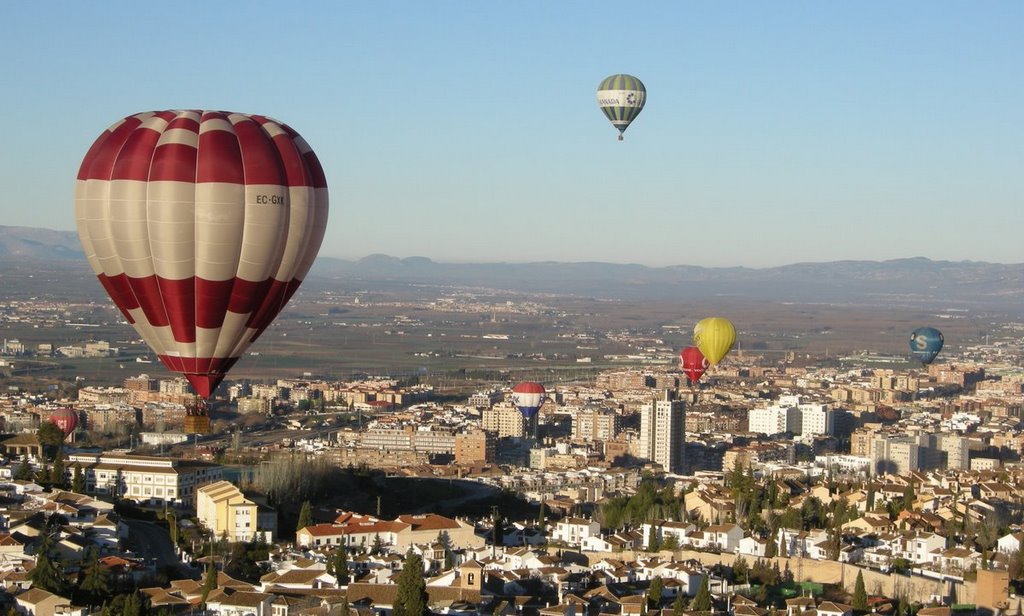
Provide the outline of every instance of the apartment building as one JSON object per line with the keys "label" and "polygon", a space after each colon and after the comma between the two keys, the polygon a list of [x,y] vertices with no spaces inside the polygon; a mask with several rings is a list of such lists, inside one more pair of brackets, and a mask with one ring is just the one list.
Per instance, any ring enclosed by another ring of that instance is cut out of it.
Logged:
{"label": "apartment building", "polygon": [[498,438],[512,437],[519,438],[526,436],[526,427],[524,418],[521,412],[510,404],[496,404],[493,408],[481,410],[481,427],[485,430],[495,433]]}
{"label": "apartment building", "polygon": [[572,439],[586,442],[595,441],[608,441],[613,440],[620,430],[621,418],[614,410],[606,408],[585,407],[575,412],[572,421]]}
{"label": "apartment building", "polygon": [[254,540],[260,534],[265,541],[272,542],[276,534],[276,513],[251,501],[232,483],[222,480],[199,487],[196,491],[196,505],[197,519],[218,538],[225,537],[232,542],[248,542]]}
{"label": "apartment building", "polygon": [[66,460],[69,474],[77,464],[82,467],[86,481],[86,492],[112,495],[150,505],[168,505],[176,507],[194,507],[196,502],[196,491],[199,487],[222,479],[223,466],[208,462],[127,454],[114,454],[110,453],[92,454],[70,454]]}
{"label": "apartment building", "polygon": [[680,473],[684,471],[685,444],[685,402],[678,400],[654,400],[641,408],[641,421],[639,445],[639,456],[661,465],[667,472]]}

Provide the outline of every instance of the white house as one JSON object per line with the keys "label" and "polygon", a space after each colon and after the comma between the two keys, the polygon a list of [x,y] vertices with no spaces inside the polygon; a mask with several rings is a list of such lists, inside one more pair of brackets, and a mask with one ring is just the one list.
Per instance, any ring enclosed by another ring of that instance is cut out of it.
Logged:
{"label": "white house", "polygon": [[646,549],[652,549],[649,543],[653,527],[654,535],[660,545],[664,545],[670,538],[674,539],[677,546],[682,546],[689,542],[688,536],[694,532],[696,528],[693,524],[668,520],[658,520],[642,524],[640,531],[642,535],[642,540],[643,544]]}
{"label": "white house", "polygon": [[705,548],[717,549],[723,552],[735,552],[744,533],[742,528],[735,524],[729,523],[709,526],[704,529]]}
{"label": "white house", "polygon": [[746,536],[739,541],[737,547],[737,553],[743,555],[758,557],[766,557],[768,541],[754,536]]}
{"label": "white house", "polygon": [[207,612],[221,616],[272,616],[272,605],[275,595],[267,593],[244,591],[239,591],[229,595],[219,591],[207,598]]}
{"label": "white house", "polygon": [[1021,549],[1022,545],[1024,545],[1024,532],[1019,531],[1011,533],[999,538],[997,542],[997,550],[1003,553],[1010,554]]}
{"label": "white house", "polygon": [[580,546],[585,538],[597,536],[600,534],[600,526],[596,521],[579,518],[571,517],[561,520],[555,524],[555,528],[552,534],[552,540],[556,541],[560,541],[572,546]]}

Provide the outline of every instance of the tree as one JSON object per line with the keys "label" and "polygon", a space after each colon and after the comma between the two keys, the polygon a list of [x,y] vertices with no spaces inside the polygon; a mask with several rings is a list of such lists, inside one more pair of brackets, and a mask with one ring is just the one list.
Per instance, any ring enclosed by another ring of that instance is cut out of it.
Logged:
{"label": "tree", "polygon": [[1007,567],[1008,567],[1008,573],[1011,580],[1021,579],[1024,575],[1024,551],[1018,549],[1011,553],[1009,556]]}
{"label": "tree", "polygon": [[493,544],[497,546],[503,546],[504,544],[505,527],[503,518],[499,517],[495,518],[493,529]]}
{"label": "tree", "polygon": [[74,468],[71,487],[71,491],[80,494],[84,494],[86,490],[86,482],[83,470],[80,464],[76,461]]}
{"label": "tree", "polygon": [[45,487],[50,487],[50,467],[44,462],[37,470],[33,479],[36,483]]}
{"label": "tree", "polygon": [[682,593],[678,593],[675,599],[672,604],[672,616],[685,616],[686,604]]}
{"label": "tree", "polygon": [[134,591],[127,594],[124,601],[122,616],[143,616],[143,606],[137,591]]}
{"label": "tree", "polygon": [[649,530],[647,538],[647,551],[657,551],[659,548],[659,544],[657,536],[657,529],[656,525],[652,523],[649,527]]}
{"label": "tree", "polygon": [[660,549],[674,551],[679,549],[679,543],[677,537],[674,533],[669,533],[665,538],[662,545],[661,544]]}
{"label": "tree", "polygon": [[296,529],[298,531],[313,524],[310,501],[306,500],[302,504],[298,518]]}
{"label": "tree", "polygon": [[179,537],[179,530],[176,513],[169,512],[165,515],[165,519],[167,522],[169,535],[172,545],[176,547],[178,545]]}
{"label": "tree", "polygon": [[424,616],[428,611],[426,587],[423,577],[423,563],[421,557],[410,550],[406,555],[405,562],[397,578],[397,589],[392,612],[393,616]]}
{"label": "tree", "polygon": [[44,534],[39,546],[35,566],[29,573],[29,579],[34,587],[43,589],[58,595],[65,596],[69,589],[67,581],[64,575],[64,566],[59,558],[50,554],[54,546],[54,537],[50,534]]}
{"label": "tree", "polygon": [[858,571],[852,601],[852,606],[855,610],[866,611],[868,608],[867,595],[862,571]]}
{"label": "tree", "polygon": [[543,501],[541,501],[538,512],[537,521],[538,525],[544,526],[546,520],[546,509],[545,505]]}
{"label": "tree", "polygon": [[340,587],[348,584],[349,580],[348,569],[348,563],[347,550],[343,547],[339,547],[333,556],[331,566],[334,575],[336,579],[336,584]]}
{"label": "tree", "polygon": [[912,511],[914,502],[916,500],[914,484],[911,480],[907,485],[904,491],[903,500],[903,508],[907,511]]}
{"label": "tree", "polygon": [[379,534],[375,534],[371,549],[371,554],[375,555],[379,555],[383,553],[384,549],[384,545],[382,540]]}
{"label": "tree", "polygon": [[82,566],[83,574],[79,587],[88,600],[91,609],[105,598],[111,594],[111,588],[109,572],[100,562],[95,548],[90,548],[87,552]]}
{"label": "tree", "polygon": [[27,453],[25,453],[17,470],[12,477],[16,480],[25,481],[33,481],[33,470]]}
{"label": "tree", "polygon": [[50,471],[49,482],[54,488],[67,489],[68,486],[66,474],[66,468],[63,451],[61,448],[55,456],[54,463]]}
{"label": "tree", "polygon": [[217,588],[218,584],[218,577],[216,569],[212,561],[208,563],[202,588],[201,602],[205,603],[206,600],[210,592]]}
{"label": "tree", "polygon": [[57,453],[62,447],[65,437],[64,433],[56,424],[51,421],[43,421],[37,432],[37,438],[42,448],[43,456],[46,460],[53,460]]}
{"label": "tree", "polygon": [[691,608],[695,611],[710,611],[712,608],[712,600],[709,585],[708,577],[706,575],[702,577],[700,585],[694,598],[691,604]]}
{"label": "tree", "polygon": [[778,546],[777,531],[773,529],[770,532],[765,548],[765,557],[772,558],[776,556],[778,552]]}
{"label": "tree", "polygon": [[647,601],[649,608],[656,609],[660,608],[662,596],[664,588],[663,579],[659,576],[655,576],[651,581],[648,591]]}
{"label": "tree", "polygon": [[733,566],[733,577],[736,583],[741,584],[746,584],[749,580],[749,566],[746,560],[742,555],[738,555],[734,561]]}

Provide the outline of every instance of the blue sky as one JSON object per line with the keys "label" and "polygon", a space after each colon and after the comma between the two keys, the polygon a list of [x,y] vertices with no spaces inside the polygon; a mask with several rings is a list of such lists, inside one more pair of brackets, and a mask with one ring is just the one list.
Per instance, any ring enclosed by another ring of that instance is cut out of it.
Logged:
{"label": "blue sky", "polygon": [[[453,262],[593,261],[763,267],[797,262],[912,257],[1021,263],[1020,232],[1024,217],[1024,2],[1002,2],[467,2],[14,3],[7,6],[0,30],[3,75],[2,224],[73,230],[72,197],[76,168],[94,138],[115,120],[135,112],[171,108],[211,108],[275,116],[303,134],[320,156],[331,187],[331,218],[321,254],[355,259],[375,252]],[[648,104],[621,141],[595,105],[594,89],[603,77],[620,71],[639,76],[648,88]]]}

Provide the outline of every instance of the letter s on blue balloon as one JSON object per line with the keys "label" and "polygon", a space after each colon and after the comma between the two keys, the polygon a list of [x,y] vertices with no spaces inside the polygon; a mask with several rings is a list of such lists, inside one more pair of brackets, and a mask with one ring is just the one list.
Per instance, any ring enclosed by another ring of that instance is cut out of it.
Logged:
{"label": "letter s on blue balloon", "polygon": [[914,330],[911,334],[909,342],[910,349],[913,356],[925,364],[930,364],[935,358],[943,347],[944,341],[942,333],[937,329],[930,327],[922,327]]}

